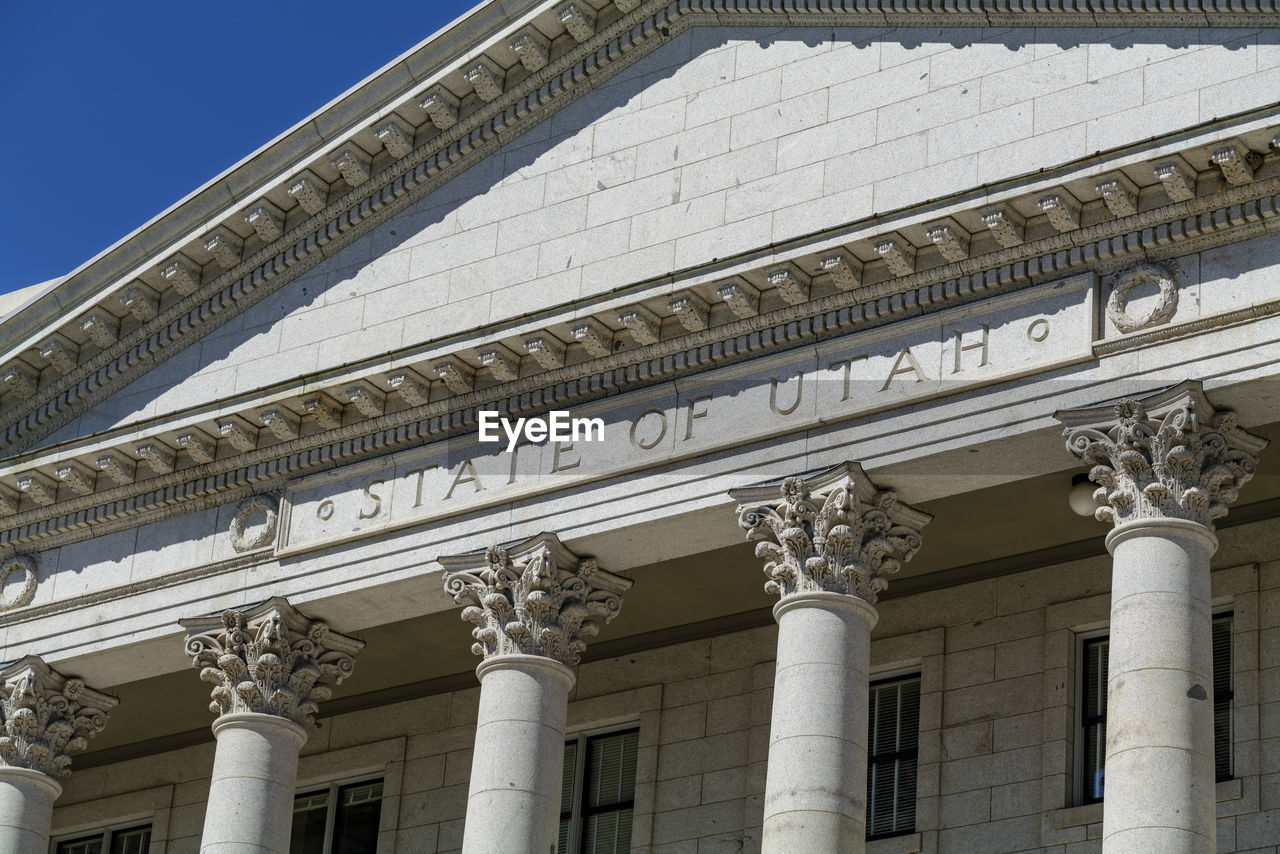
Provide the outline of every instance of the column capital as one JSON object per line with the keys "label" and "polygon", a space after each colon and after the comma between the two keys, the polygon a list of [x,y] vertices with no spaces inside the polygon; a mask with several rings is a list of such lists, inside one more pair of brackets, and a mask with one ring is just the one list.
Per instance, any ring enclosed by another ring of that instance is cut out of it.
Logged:
{"label": "column capital", "polygon": [[66,677],[51,668],[38,656],[27,656],[0,669],[0,765],[41,772],[52,778],[70,775],[71,754],[84,750],[88,739],[97,734],[106,726],[110,710],[117,705],[118,699],[90,688],[80,679]]}
{"label": "column capital", "polygon": [[1099,485],[1093,496],[1100,505],[1094,517],[1117,525],[1142,520],[1182,519],[1212,528],[1213,521],[1226,515],[1241,486],[1255,475],[1258,455],[1269,441],[1239,428],[1234,411],[1216,409],[1208,400],[1199,381],[1185,381],[1177,385],[1141,396],[1127,397],[1093,406],[1059,411],[1054,416],[1063,423],[1067,449],[1090,467],[1089,478]]}
{"label": "column capital", "polygon": [[463,609],[462,619],[475,624],[473,652],[487,659],[500,655],[516,654],[542,656],[573,667],[587,647],[584,639],[596,635],[601,625],[612,620],[620,612],[621,596],[635,582],[599,568],[594,559],[577,557],[552,533],[543,533],[513,545],[494,545],[482,552],[436,558],[445,570],[445,589]]}
{"label": "column capital", "polygon": [[933,517],[899,501],[893,491],[878,489],[857,463],[844,463],[817,474],[793,477],[778,482],[731,490],[730,494],[738,503],[739,524],[751,539],[757,540],[756,556],[765,559],[766,591],[783,597],[810,592],[834,592],[856,596],[872,604],[888,585],[884,576],[894,573],[922,546],[920,531]]}
{"label": "column capital", "polygon": [[319,703],[332,695],[332,688],[353,672],[355,654],[364,647],[364,642],[331,630],[324,621],[313,619],[297,611],[283,597],[275,597],[245,610],[226,610],[220,615],[180,620],[180,624],[188,631],[186,650],[200,670],[201,679],[214,685],[210,710],[219,716],[247,712],[273,715],[304,725],[314,725]]}

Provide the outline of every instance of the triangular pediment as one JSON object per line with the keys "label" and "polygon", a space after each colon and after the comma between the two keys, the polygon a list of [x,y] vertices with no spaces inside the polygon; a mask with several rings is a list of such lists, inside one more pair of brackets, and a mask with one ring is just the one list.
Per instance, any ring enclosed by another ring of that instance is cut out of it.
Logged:
{"label": "triangular pediment", "polygon": [[[1047,81],[1076,72],[1055,59],[1065,45],[1089,40],[1094,16],[1064,14],[1049,37],[1035,27],[1037,12],[1009,18],[1012,29],[988,30],[989,10],[946,17],[924,8],[897,18],[827,8],[787,7],[788,29],[750,4],[561,3],[501,15],[488,6],[461,24],[474,46],[462,52],[449,32],[417,47],[399,69],[390,67],[313,118],[326,138],[307,141],[294,130],[177,207],[6,319],[3,411],[10,480],[37,462],[80,479],[71,493],[47,476],[54,494],[92,500],[105,489],[261,451],[406,412],[467,410],[483,400],[513,399],[672,354],[697,343],[691,336],[733,335],[833,307],[902,298],[924,286],[1012,263],[1034,243],[1066,232],[1039,202],[1051,184],[1079,229],[1124,216],[1083,165],[1097,146],[1118,152],[1150,135],[1144,125],[1108,126],[1105,100],[1077,119],[1096,120],[1088,136],[1034,114],[1035,101],[1066,91]],[[1095,53],[1119,73],[1191,48],[1191,39],[1172,29],[1110,40]],[[1116,184],[1137,213],[1163,185],[1136,154]],[[1185,178],[1216,171],[1206,142],[1195,139],[1178,158]],[[1250,50],[1203,30],[1197,49]],[[885,323],[893,311],[859,310],[858,322]],[[36,507],[9,485],[14,510]],[[1234,136],[1244,155],[1259,142]],[[1033,164],[1059,169],[1029,177]]]}
{"label": "triangular pediment", "polygon": [[[963,84],[965,64],[1011,69],[1037,25],[1064,27],[1048,39],[1060,46],[1084,39],[1069,28],[1156,23],[1169,27],[1245,25],[1273,13],[1262,9],[1220,14],[1191,3],[1184,11],[1153,13],[1110,6],[1024,11],[993,3],[917,6],[731,2],[581,2],[481,6],[73,273],[49,293],[11,313],[4,328],[4,446],[13,452],[81,432],[72,423],[145,372],[214,332],[280,286],[320,266],[335,267],[330,256],[347,243],[363,239],[389,215],[441,194],[441,184],[499,180],[519,210],[518,177],[537,164],[483,173],[496,148],[509,152],[594,124],[601,137],[592,147],[607,147],[610,132],[622,140],[670,134],[662,110],[673,97],[685,96],[690,114],[734,113],[729,146],[742,151],[770,137],[768,122],[783,119],[798,132],[818,124],[818,112],[801,95],[861,80],[823,109],[822,127],[867,157],[827,171],[872,171],[884,163],[910,164],[914,175],[868,199],[857,184],[838,176],[758,175],[745,160],[731,166],[734,187],[749,186],[721,214],[737,233],[625,260],[629,275],[608,275],[610,289],[714,258],[765,246],[868,212],[889,210],[995,176],[975,164],[942,165],[923,139],[889,147],[880,127],[834,127],[843,108],[851,119],[899,99],[901,130],[919,122],[918,136],[955,113],[977,115],[1016,105],[1019,96],[947,90],[947,74]],[[681,224],[679,204],[692,213],[697,195],[660,177],[627,191],[611,184],[618,172],[598,163],[563,177],[599,189],[597,210],[629,192],[679,200],[653,208],[657,228]],[[985,28],[1001,23],[1023,31],[1003,38],[1004,57],[969,55],[941,73],[929,71],[928,57],[949,48],[1002,41]],[[789,215],[818,227],[735,218],[733,207],[789,217],[766,204],[787,195],[797,204],[818,200],[841,213],[813,218],[799,209]],[[542,205],[557,226],[600,219],[580,204]],[[686,151],[711,144],[693,125],[682,140]],[[1173,48],[1190,42],[1175,29],[1150,40]],[[1007,133],[1015,115],[988,115],[992,132]],[[1035,85],[1036,69],[1007,80],[1009,90]],[[647,85],[655,91],[639,111],[627,94]],[[893,68],[923,60],[919,75],[897,79]],[[716,58],[718,48],[735,56],[730,81]],[[603,229],[586,240],[593,248],[619,239]],[[740,91],[724,84],[773,71]],[[536,235],[537,220],[504,224]],[[515,258],[492,265],[520,276]],[[756,58],[736,48],[739,43],[760,45]],[[1117,46],[1138,55],[1145,39]],[[611,90],[611,104],[590,97]],[[943,135],[933,148],[956,143]],[[788,25],[786,33],[760,29]]]}

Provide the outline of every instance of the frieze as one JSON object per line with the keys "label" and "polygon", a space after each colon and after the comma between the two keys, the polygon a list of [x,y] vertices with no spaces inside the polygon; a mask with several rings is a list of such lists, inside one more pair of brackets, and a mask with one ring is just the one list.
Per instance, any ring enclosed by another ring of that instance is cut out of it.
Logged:
{"label": "frieze", "polygon": [[1095,280],[1087,274],[1057,283],[1049,293],[1028,291],[874,329],[864,333],[700,374],[677,385],[668,382],[580,406],[572,415],[603,419],[603,440],[550,443],[480,443],[475,430],[444,441],[292,482],[285,488],[277,555],[286,555],[562,489],[778,435],[1082,361],[1091,357]]}
{"label": "frieze", "polygon": [[[995,265],[952,279],[939,278],[961,265],[950,265],[916,273],[906,279],[875,283],[851,293],[840,291],[803,304],[752,316],[643,347],[605,355],[610,333],[589,318],[577,322],[587,340],[596,340],[602,354],[597,362],[532,374],[502,387],[513,411],[537,409],[543,401],[582,402],[614,393],[632,384],[701,371],[820,338],[839,335],[1039,283],[1046,278],[1084,268],[1104,271],[1132,263],[1134,254],[1154,258],[1231,242],[1241,233],[1258,234],[1274,222],[1276,200],[1270,196],[1254,199],[1233,187],[1218,196],[1229,205],[1201,215],[1204,199],[1144,212],[1121,223],[1102,222],[1070,235],[1059,235],[990,254],[984,260]],[[336,417],[328,418],[330,435],[315,435],[218,459],[214,443],[196,427],[178,431],[176,444],[206,469],[170,466],[173,454],[156,441],[137,441],[138,454],[159,476],[124,486],[100,487],[95,494],[21,508],[11,501],[11,528],[0,532],[0,552],[43,547],[86,538],[85,522],[104,530],[128,527],[120,514],[136,516],[138,510],[173,515],[162,507],[177,498],[190,507],[195,500],[223,503],[215,493],[236,489],[262,469],[279,478],[381,448],[384,452],[412,437],[445,436],[474,422],[474,405],[493,398],[495,391],[472,392],[452,400],[428,401],[426,387],[408,370],[388,378],[388,388],[421,409],[342,424]],[[1096,342],[1095,353],[1151,344],[1146,332],[1133,334],[1129,343]],[[16,485],[33,495],[29,485],[43,483],[40,471],[21,472]],[[1157,330],[1160,340],[1181,335],[1184,322]],[[1198,333],[1216,327],[1213,317],[1189,321]],[[1230,326],[1239,320],[1224,314],[1220,323]],[[1122,232],[1116,226],[1138,226],[1138,231]],[[235,471],[234,483],[218,473]]]}

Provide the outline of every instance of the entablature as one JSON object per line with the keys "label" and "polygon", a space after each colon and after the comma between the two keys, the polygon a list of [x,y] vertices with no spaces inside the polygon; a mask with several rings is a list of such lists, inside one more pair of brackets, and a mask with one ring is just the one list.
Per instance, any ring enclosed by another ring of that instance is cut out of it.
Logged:
{"label": "entablature", "polygon": [[[1241,322],[1235,315],[1175,319],[1176,301],[1134,318],[1122,297],[1144,283],[1164,286],[1159,260],[1276,231],[1280,184],[1280,154],[1257,155],[1277,134],[1265,117],[1203,135],[1182,147],[1169,142],[1105,162],[1080,164],[998,194],[970,194],[928,208],[875,217],[788,247],[765,247],[750,258],[716,262],[601,299],[560,306],[459,347],[419,349],[245,397],[228,400],[26,456],[0,468],[0,549],[11,555],[66,535],[139,522],[139,514],[172,513],[245,496],[261,484],[328,469],[427,442],[475,433],[478,409],[492,409],[515,417],[588,402],[1051,282],[1082,272],[1106,274],[1129,270],[1106,305],[1111,330],[1092,344],[1094,357]],[[1248,182],[1238,184],[1220,166],[1233,156],[1253,161]],[[1280,299],[1250,306],[1246,320],[1280,311]],[[1106,196],[1121,186],[1130,199],[1123,215]],[[1060,216],[1066,198],[1075,212],[1068,224]]]}

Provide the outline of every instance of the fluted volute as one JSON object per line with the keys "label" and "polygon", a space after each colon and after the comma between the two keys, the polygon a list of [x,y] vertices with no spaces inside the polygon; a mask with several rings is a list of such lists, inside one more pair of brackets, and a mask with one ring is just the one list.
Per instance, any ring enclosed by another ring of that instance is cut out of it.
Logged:
{"label": "fluted volute", "polygon": [[487,658],[511,654],[542,656],[570,666],[576,665],[586,648],[585,638],[596,636],[601,625],[609,622],[620,612],[621,596],[634,582],[599,568],[595,560],[574,556],[554,534],[542,533],[513,547],[492,546],[483,552],[438,559],[446,571],[445,589],[463,609],[462,618],[474,624],[472,652]]}
{"label": "fluted volute", "polygon": [[71,755],[85,749],[88,740],[102,730],[117,699],[87,687],[81,679],[64,677],[36,656],[27,656],[0,669],[0,850],[9,854],[48,854],[53,802],[62,791],[57,779],[70,775]]}
{"label": "fluted volute", "polygon": [[1095,516],[1116,526],[1144,519],[1182,519],[1210,527],[1213,521],[1227,515],[1229,504],[1236,500],[1239,489],[1256,473],[1257,457],[1269,442],[1240,428],[1234,411],[1217,411],[1204,395],[1200,382],[1188,382],[1139,398],[1127,398],[1097,406],[1058,412],[1057,417],[1063,421],[1068,450],[1090,467],[1089,476],[1099,487],[1094,496],[1100,505]]}
{"label": "fluted volute", "polygon": [[921,546],[920,530],[932,517],[900,502],[893,491],[875,488],[857,463],[845,463],[809,477],[787,477],[782,483],[733,490],[730,495],[738,501],[739,525],[757,542],[756,556],[765,559],[766,591],[784,597],[798,593],[829,592],[855,595],[872,604],[888,585],[886,577],[896,572]]}
{"label": "fluted volute", "polygon": [[781,597],[774,610],[779,630],[762,842],[763,854],[815,851],[854,854],[865,851],[865,816],[868,682],[870,635],[878,617],[873,603],[888,584],[886,576],[896,572],[921,546],[920,530],[932,517],[900,502],[893,491],[876,488],[857,464],[845,463],[819,473],[732,491],[740,524],[757,543],[756,555],[765,560],[766,590]]}
{"label": "fluted volute", "polygon": [[3,733],[0,737],[0,764],[38,771],[55,778],[70,775],[71,755],[85,749],[89,740],[106,726],[109,713],[118,703],[117,699],[87,687],[81,679],[64,677],[35,656],[27,656],[0,671],[0,690]]}
{"label": "fluted volute", "polygon": [[1268,442],[1240,428],[1234,413],[1214,408],[1199,383],[1190,381],[1151,393],[1060,413],[1068,450],[1090,467],[1089,475],[1096,483],[1097,518],[1114,526],[1105,539],[1113,560],[1108,676],[1103,845],[1104,854],[1138,854],[1155,850],[1172,854],[1212,854],[1216,847],[1210,561],[1218,543],[1212,527],[1256,470],[1257,456]]}
{"label": "fluted volute", "polygon": [[182,620],[181,624],[188,630],[187,651],[200,671],[201,679],[214,685],[210,710],[219,715],[249,712],[273,715],[301,724],[314,725],[319,703],[331,697],[332,686],[340,683],[353,672],[355,654],[364,646],[364,642],[332,631],[324,621],[310,619],[296,610],[283,598],[275,597],[246,611],[228,610],[217,616]]}
{"label": "fluted volute", "polygon": [[334,686],[352,673],[355,655],[365,643],[332,630],[324,621],[313,619],[297,611],[283,598],[276,597],[251,608],[180,621],[189,633],[185,646],[203,680],[213,684],[211,710],[218,716],[212,726],[217,742],[201,846],[201,854],[288,854],[299,751],[307,738],[307,725],[314,726],[319,703],[329,698]]}
{"label": "fluted volute", "polygon": [[461,617],[475,625],[473,651],[485,659],[477,668],[481,689],[463,845],[463,854],[492,854],[496,852],[542,852],[555,850],[558,835],[567,697],[574,682],[573,665],[577,665],[589,639],[620,612],[621,597],[633,581],[601,569],[593,559],[579,557],[567,549],[554,534],[544,533],[515,545],[494,546],[480,552],[437,559],[446,570],[445,589],[464,609]]}

